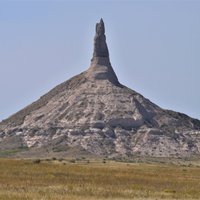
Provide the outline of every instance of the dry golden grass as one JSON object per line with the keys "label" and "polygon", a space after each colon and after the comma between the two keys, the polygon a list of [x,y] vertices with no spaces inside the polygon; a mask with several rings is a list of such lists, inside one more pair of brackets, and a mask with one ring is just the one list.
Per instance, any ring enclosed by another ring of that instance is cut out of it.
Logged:
{"label": "dry golden grass", "polygon": [[162,165],[156,164],[152,165],[148,164],[131,164],[112,162],[108,162],[104,163],[100,162],[80,163],[75,163],[52,161],[48,162],[43,160],[40,164],[35,164],[30,160],[18,160],[0,159],[0,200],[7,200],[70,200],[105,200],[103,199],[111,200],[148,199],[200,199],[200,168],[196,167],[187,167],[168,165]]}

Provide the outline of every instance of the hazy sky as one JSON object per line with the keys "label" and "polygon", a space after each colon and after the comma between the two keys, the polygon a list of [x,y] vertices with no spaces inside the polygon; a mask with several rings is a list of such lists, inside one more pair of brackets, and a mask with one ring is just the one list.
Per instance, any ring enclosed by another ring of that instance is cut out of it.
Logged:
{"label": "hazy sky", "polygon": [[83,71],[89,67],[92,53],[96,22],[102,17],[105,21],[107,41],[112,65],[121,83],[135,90],[163,108],[175,110],[200,119],[200,94],[199,90],[200,82],[200,1],[157,0],[137,1],[132,0],[88,1],[82,0],[68,1],[28,0],[24,1],[12,0],[0,0],[0,86],[1,90],[0,103],[0,120],[4,119],[37,99],[58,84]]}

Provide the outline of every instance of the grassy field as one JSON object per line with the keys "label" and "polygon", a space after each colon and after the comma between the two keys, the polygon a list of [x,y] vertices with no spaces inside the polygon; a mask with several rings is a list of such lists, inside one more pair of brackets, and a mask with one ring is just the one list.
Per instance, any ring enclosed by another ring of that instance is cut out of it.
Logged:
{"label": "grassy field", "polygon": [[141,199],[200,199],[200,167],[193,167],[158,164],[134,164],[122,163],[111,161],[104,161],[89,162],[85,160],[76,162],[63,160],[45,160],[39,163],[35,163],[31,160],[22,160],[0,159],[0,200],[65,200],[101,200],[106,199],[110,200],[114,199],[118,200]]}

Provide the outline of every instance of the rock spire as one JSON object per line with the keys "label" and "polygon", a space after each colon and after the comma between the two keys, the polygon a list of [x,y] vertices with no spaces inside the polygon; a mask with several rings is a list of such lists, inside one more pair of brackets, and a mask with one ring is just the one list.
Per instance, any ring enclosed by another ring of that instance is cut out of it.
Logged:
{"label": "rock spire", "polygon": [[109,58],[109,54],[108,49],[106,42],[105,29],[103,19],[101,19],[99,23],[96,24],[96,34],[94,40],[94,47],[93,58],[96,57],[105,57]]}
{"label": "rock spire", "polygon": [[105,28],[104,23],[102,17],[100,21],[100,22],[96,24],[96,33],[94,39],[94,49],[93,54],[92,63],[97,64],[103,65],[110,66],[109,53],[108,48],[106,43]]}
{"label": "rock spire", "polygon": [[111,65],[109,57],[109,53],[106,41],[105,30],[103,19],[101,18],[99,23],[96,24],[96,33],[94,39],[94,47],[93,56],[91,60],[91,63],[90,68],[88,71],[88,75],[93,78],[97,79],[101,79],[105,80],[106,79],[113,83],[113,84],[120,85],[120,83],[119,83],[116,75]]}

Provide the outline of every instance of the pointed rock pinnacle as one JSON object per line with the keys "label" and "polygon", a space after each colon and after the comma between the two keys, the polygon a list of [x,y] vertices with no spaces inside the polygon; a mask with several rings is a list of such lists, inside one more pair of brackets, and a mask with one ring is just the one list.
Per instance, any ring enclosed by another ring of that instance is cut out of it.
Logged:
{"label": "pointed rock pinnacle", "polygon": [[110,65],[109,54],[108,48],[106,42],[105,29],[103,19],[101,19],[99,23],[96,24],[96,33],[94,39],[94,49],[92,61],[93,62],[97,64],[108,65]]}
{"label": "pointed rock pinnacle", "polygon": [[120,84],[118,81],[117,77],[111,65],[109,57],[109,53],[108,48],[106,42],[105,29],[103,20],[101,19],[99,23],[96,24],[96,33],[94,39],[94,48],[93,57],[91,60],[91,64],[89,69],[87,72],[88,76],[93,78],[96,80],[108,80],[112,83],[119,86]]}
{"label": "pointed rock pinnacle", "polygon": [[99,23],[96,24],[96,34],[94,40],[94,47],[93,58],[96,57],[109,57],[109,54],[106,42],[105,29],[103,20],[101,19]]}

